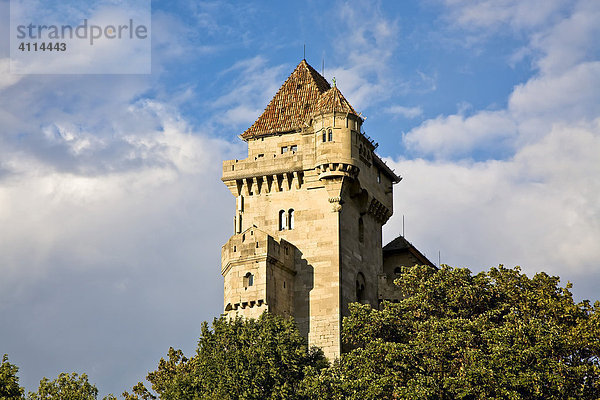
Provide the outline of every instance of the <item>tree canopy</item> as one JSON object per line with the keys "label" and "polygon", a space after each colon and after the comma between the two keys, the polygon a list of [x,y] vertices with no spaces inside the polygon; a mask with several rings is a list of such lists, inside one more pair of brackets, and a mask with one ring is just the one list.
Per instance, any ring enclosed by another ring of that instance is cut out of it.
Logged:
{"label": "tree canopy", "polygon": [[212,331],[204,322],[196,354],[190,359],[185,358],[180,350],[169,349],[168,360],[161,359],[157,370],[148,374],[147,378],[156,394],[152,393],[140,383],[134,387],[133,394],[124,393],[125,399],[153,399],[157,396],[161,399],[169,400],[180,399],[292,399],[299,398],[299,390],[305,374],[308,370],[325,368],[327,363],[321,351],[316,349],[309,349],[304,338],[300,334],[293,320],[266,313],[256,320],[247,320],[239,318],[233,320],[215,319],[212,325]]}
{"label": "tree canopy", "polygon": [[385,303],[380,311],[357,303],[350,306],[350,316],[344,319],[343,340],[349,351],[343,354],[339,362],[312,379],[310,386],[314,399],[325,394],[330,398],[373,399],[595,399],[600,398],[600,319],[597,302],[593,306],[587,301],[575,305],[568,285],[564,288],[558,287],[559,279],[540,272],[531,279],[518,270],[499,267],[474,275],[468,270],[445,266],[438,270],[427,265],[404,269],[396,283],[404,299],[397,303]]}
{"label": "tree canopy", "polygon": [[7,354],[4,354],[0,366],[0,400],[5,400],[22,399],[24,392],[24,388],[19,386],[19,380],[17,373],[19,368],[13,364],[9,363]]}
{"label": "tree canopy", "polygon": [[[396,303],[384,302],[378,310],[358,303],[350,305],[349,314],[343,321],[342,338],[344,349],[341,357],[330,365],[319,349],[309,349],[293,320],[266,313],[256,320],[215,318],[211,328],[203,323],[196,353],[188,360],[180,350],[169,349],[167,359],[160,359],[157,370],[148,373],[149,389],[139,383],[123,395],[126,400],[218,399],[223,400],[250,399],[547,399],[600,399],[600,302],[574,302],[570,284],[560,287],[558,278],[540,272],[530,279],[517,268],[508,269],[501,266],[474,275],[467,269],[444,267],[415,266],[404,269],[395,282],[402,299]],[[86,375],[61,374],[54,380],[42,379],[38,391],[29,393],[29,400],[96,400],[98,391]],[[24,389],[18,385],[17,369],[4,354],[0,368],[0,400],[24,399]],[[110,394],[105,400],[116,399]]]}

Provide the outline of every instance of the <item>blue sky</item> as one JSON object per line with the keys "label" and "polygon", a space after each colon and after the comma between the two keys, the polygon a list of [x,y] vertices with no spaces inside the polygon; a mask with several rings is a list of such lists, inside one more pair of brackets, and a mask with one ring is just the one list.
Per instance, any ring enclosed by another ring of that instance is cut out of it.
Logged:
{"label": "blue sky", "polygon": [[[0,334],[0,348],[20,369],[21,383],[32,391],[43,376],[53,378],[63,371],[86,372],[103,393],[119,394],[141,380],[171,346],[192,353],[203,321],[218,315],[222,306],[220,248],[231,234],[233,198],[220,180],[221,160],[244,157],[245,147],[237,136],[250,126],[306,52],[306,60],[331,81],[332,77],[351,104],[366,117],[365,132],[379,143],[378,153],[405,179],[395,187],[395,214],[385,227],[384,239],[389,241],[402,231],[402,214],[406,222],[406,237],[431,259],[477,271],[502,263],[508,266],[520,265],[528,275],[542,270],[573,282],[575,298],[599,300],[600,274],[600,110],[600,3],[594,0],[431,0],[394,2],[208,2],[186,1],[152,2],[152,75],[13,75],[8,72],[8,39],[0,43]],[[8,1],[0,0],[0,34],[8,38]]]}

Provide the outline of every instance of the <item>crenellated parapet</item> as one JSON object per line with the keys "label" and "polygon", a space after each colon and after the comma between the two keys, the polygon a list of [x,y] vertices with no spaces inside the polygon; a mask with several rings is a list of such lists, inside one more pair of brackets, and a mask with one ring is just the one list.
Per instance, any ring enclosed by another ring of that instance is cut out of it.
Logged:
{"label": "crenellated parapet", "polygon": [[[296,247],[283,239],[279,240],[255,227],[251,227],[243,232],[232,236],[222,248],[222,274],[225,279],[225,313],[231,316],[238,315],[255,318],[264,310],[272,311],[286,315],[292,315],[293,307],[293,292],[294,286]],[[276,285],[277,280],[282,284]]]}

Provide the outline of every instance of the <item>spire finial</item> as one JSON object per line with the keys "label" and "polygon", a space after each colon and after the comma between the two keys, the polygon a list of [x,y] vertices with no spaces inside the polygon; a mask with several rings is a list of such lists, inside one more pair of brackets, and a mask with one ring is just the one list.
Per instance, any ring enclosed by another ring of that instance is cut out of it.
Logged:
{"label": "spire finial", "polygon": [[335,77],[332,78],[333,86],[336,87],[336,81]]}

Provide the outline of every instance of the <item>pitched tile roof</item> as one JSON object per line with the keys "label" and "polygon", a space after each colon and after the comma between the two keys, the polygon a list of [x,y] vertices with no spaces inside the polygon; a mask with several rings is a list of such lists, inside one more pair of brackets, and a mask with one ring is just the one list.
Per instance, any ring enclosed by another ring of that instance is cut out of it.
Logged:
{"label": "pitched tile roof", "polygon": [[322,94],[317,104],[316,112],[333,112],[350,113],[358,115],[351,105],[345,98],[336,86],[335,86]]}
{"label": "pitched tile roof", "polygon": [[259,118],[240,136],[243,139],[275,133],[284,133],[301,129],[313,113],[329,110],[357,114],[352,107],[337,88],[332,88],[325,78],[320,74],[304,60],[302,60],[276,93]]}
{"label": "pitched tile roof", "polygon": [[422,265],[429,265],[437,269],[435,265],[415,247],[401,235],[383,247],[384,258],[389,255],[394,254],[400,253],[407,252],[411,253]]}

